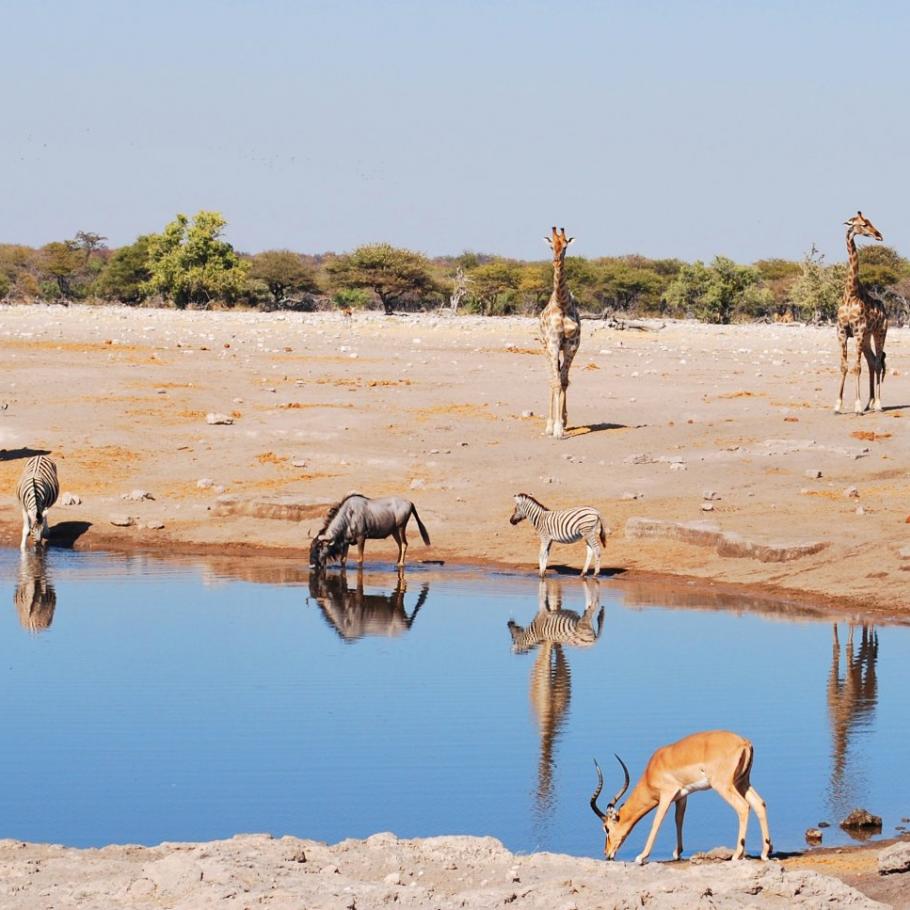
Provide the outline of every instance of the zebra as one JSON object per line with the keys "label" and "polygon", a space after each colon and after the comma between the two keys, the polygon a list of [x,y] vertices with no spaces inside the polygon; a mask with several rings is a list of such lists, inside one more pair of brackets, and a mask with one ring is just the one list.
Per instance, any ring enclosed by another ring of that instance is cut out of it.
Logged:
{"label": "zebra", "polygon": [[23,551],[21,555],[18,582],[14,592],[14,602],[22,627],[28,631],[37,633],[49,628],[53,619],[57,601],[56,593],[46,566],[46,556],[43,550],[35,552]]}
{"label": "zebra", "polygon": [[19,480],[16,493],[22,508],[23,520],[23,528],[20,549],[24,549],[30,535],[38,546],[46,540],[48,528],[47,521],[47,512],[56,501],[59,494],[59,485],[55,463],[48,456],[40,455],[29,459]]}
{"label": "zebra", "polygon": [[600,513],[592,507],[584,506],[561,510],[549,510],[529,494],[519,493],[514,496],[515,509],[510,519],[511,525],[516,525],[525,518],[529,519],[540,537],[539,574],[541,578],[545,575],[551,544],[555,541],[561,543],[570,543],[584,539],[587,547],[585,564],[581,572],[582,577],[586,574],[594,557],[594,576],[599,575],[601,547],[606,545],[606,528]]}
{"label": "zebra", "polygon": [[562,609],[562,591],[558,582],[540,581],[537,614],[528,626],[522,627],[513,620],[509,620],[508,625],[513,644],[513,652],[517,654],[525,653],[544,643],[582,647],[589,647],[597,641],[603,628],[604,609],[600,605],[598,583],[595,578],[584,582],[586,599],[585,612],[580,615],[575,611]]}

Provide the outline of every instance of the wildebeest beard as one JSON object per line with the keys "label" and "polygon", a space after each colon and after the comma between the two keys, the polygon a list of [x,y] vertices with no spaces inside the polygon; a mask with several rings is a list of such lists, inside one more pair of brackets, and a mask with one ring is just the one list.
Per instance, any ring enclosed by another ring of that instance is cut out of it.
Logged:
{"label": "wildebeest beard", "polygon": [[327,539],[318,537],[313,539],[310,549],[309,559],[310,565],[316,568],[323,568],[327,563],[335,561],[342,555],[343,549],[343,542],[339,539]]}

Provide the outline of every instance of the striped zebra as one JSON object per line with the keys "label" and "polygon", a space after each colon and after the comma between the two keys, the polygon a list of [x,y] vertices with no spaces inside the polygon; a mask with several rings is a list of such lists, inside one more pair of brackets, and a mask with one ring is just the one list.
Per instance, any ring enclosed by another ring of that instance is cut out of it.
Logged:
{"label": "striped zebra", "polygon": [[29,459],[20,478],[17,488],[17,497],[22,507],[23,527],[20,549],[24,549],[30,535],[37,545],[47,538],[47,512],[56,501],[59,494],[59,485],[55,463],[43,454]]}
{"label": "striped zebra", "polygon": [[538,611],[529,626],[523,627],[511,620],[507,623],[513,641],[513,652],[517,654],[525,653],[544,643],[588,648],[596,642],[602,632],[604,611],[600,604],[598,581],[586,579],[584,583],[586,604],[584,614],[562,608],[562,592],[558,582],[540,581],[538,600]]}
{"label": "striped zebra", "polygon": [[540,537],[539,573],[542,578],[546,571],[550,547],[553,542],[570,543],[584,539],[587,547],[585,564],[581,572],[582,577],[586,574],[594,557],[594,576],[599,575],[601,547],[606,545],[606,527],[598,511],[592,507],[584,506],[561,510],[549,510],[533,497],[524,493],[514,495],[515,509],[510,519],[511,525],[516,525],[525,518],[529,519]]}
{"label": "striped zebra", "polygon": [[52,622],[56,606],[56,593],[46,567],[46,557],[44,551],[32,552],[24,551],[21,556],[18,581],[14,594],[14,602],[22,627],[28,631],[37,633],[48,629]]}

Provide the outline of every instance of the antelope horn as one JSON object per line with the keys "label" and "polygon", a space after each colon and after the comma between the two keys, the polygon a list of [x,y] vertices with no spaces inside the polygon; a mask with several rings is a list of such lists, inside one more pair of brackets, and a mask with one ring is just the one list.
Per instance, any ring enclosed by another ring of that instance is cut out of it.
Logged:
{"label": "antelope horn", "polygon": [[595,814],[603,821],[605,817],[605,813],[600,810],[597,805],[597,799],[603,788],[603,776],[596,759],[593,760],[598,778],[598,784],[590,800],[591,807]]}
{"label": "antelope horn", "polygon": [[624,783],[622,787],[612,799],[608,805],[608,809],[613,808],[629,787],[630,779],[628,769],[620,757],[614,753],[615,756],[622,768],[624,773]]}

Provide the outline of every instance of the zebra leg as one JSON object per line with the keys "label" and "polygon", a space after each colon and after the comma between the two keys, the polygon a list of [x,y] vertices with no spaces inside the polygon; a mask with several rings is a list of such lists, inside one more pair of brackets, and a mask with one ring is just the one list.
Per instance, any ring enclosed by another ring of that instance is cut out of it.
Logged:
{"label": "zebra leg", "polygon": [[588,571],[592,560],[593,552],[593,548],[590,542],[586,541],[586,557],[584,566],[581,572],[581,577],[584,577]]}
{"label": "zebra leg", "polygon": [[42,526],[40,538],[41,543],[46,546],[48,539],[48,528],[47,513],[45,512],[42,517]]}
{"label": "zebra leg", "polygon": [[25,550],[30,528],[30,523],[27,511],[23,509],[23,527],[20,545],[20,550]]}
{"label": "zebra leg", "polygon": [[548,539],[546,540],[541,540],[539,555],[539,576],[543,579],[547,567],[549,552],[552,541]]}

